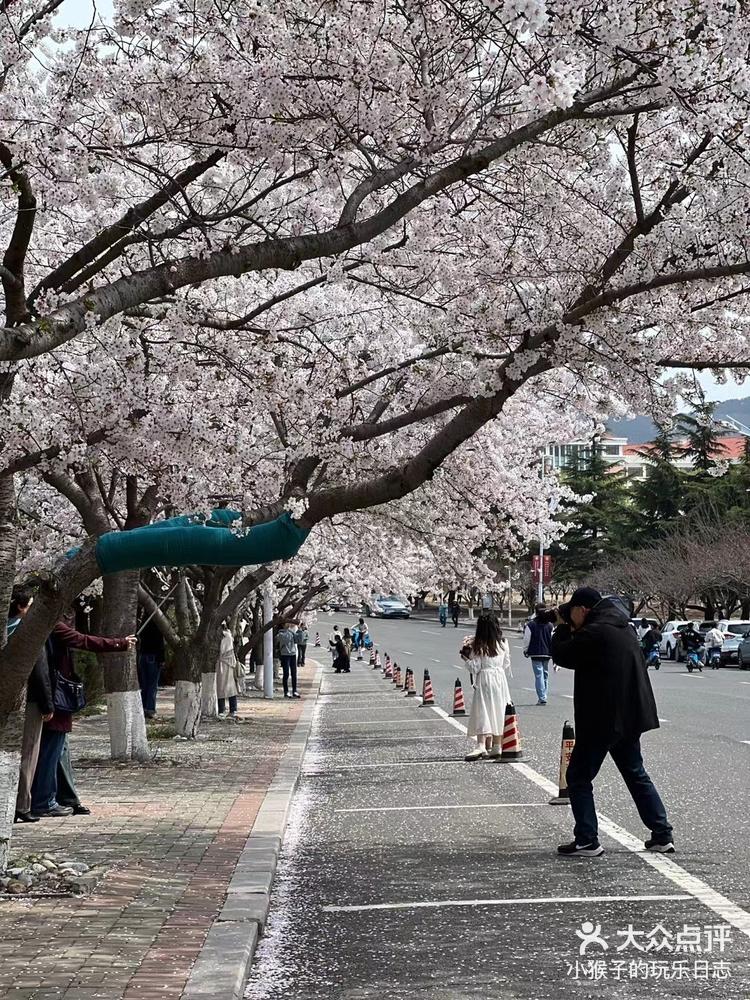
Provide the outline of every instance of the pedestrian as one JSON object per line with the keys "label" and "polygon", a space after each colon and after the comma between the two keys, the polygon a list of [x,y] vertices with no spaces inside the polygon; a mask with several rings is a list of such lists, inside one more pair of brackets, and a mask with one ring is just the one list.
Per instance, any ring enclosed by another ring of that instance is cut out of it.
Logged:
{"label": "pedestrian", "polygon": [[674,851],[673,834],[662,800],[644,767],[640,743],[640,734],[660,727],[654,696],[637,638],[625,614],[614,602],[591,587],[581,587],[574,592],[569,602],[558,609],[558,624],[551,641],[551,653],[555,662],[574,671],[574,702],[576,741],[567,770],[567,783],[575,825],[573,842],[558,847],[558,853],[565,856],[595,857],[604,853],[599,841],[593,783],[608,753],[622,776],[644,823],[652,834],[645,844],[647,851],[670,853]]}
{"label": "pedestrian", "polygon": [[721,651],[723,647],[724,639],[724,633],[718,626],[718,622],[712,622],[712,626],[705,635],[706,659],[706,663],[713,669],[719,669],[721,662]]}
{"label": "pedestrian", "polygon": [[[27,689],[19,777],[14,822],[32,823],[38,821],[38,817],[31,812],[31,789],[38,758],[44,722],[50,720],[54,712],[53,691],[53,681],[44,648],[36,661],[27,682]],[[15,588],[12,593],[7,624],[8,639],[22,623],[34,600],[31,592],[23,588]]]}
{"label": "pedestrian", "polygon": [[345,627],[343,634],[342,639],[349,655],[351,654],[351,651],[354,644],[354,639],[348,627]]}
{"label": "pedestrian", "polygon": [[443,601],[440,602],[438,609],[439,622],[442,628],[446,627],[448,612],[448,608],[447,604]]}
{"label": "pedestrian", "polygon": [[[299,698],[300,696],[297,690],[297,654],[296,633],[292,626],[293,623],[285,622],[277,635],[278,650],[283,673],[284,698]],[[291,693],[289,689],[289,682],[291,676]]]}
{"label": "pedestrian", "polygon": [[457,628],[459,623],[460,610],[460,606],[458,602],[454,601],[450,606],[451,617],[455,628]]}
{"label": "pedestrian", "polygon": [[67,782],[77,806],[63,806],[58,800],[58,769],[64,754],[67,736],[72,730],[72,722],[75,709],[66,698],[68,687],[64,682],[75,680],[73,650],[79,649],[97,653],[123,652],[136,647],[135,635],[118,638],[87,635],[79,632],[61,620],[54,627],[46,643],[46,653],[54,684],[54,697],[55,709],[52,718],[44,722],[37,765],[32,787],[31,811],[34,816],[53,817],[74,814],[88,814],[90,810],[81,804],[76,791],[72,768],[68,760]]}
{"label": "pedestrian", "polygon": [[306,646],[308,642],[308,631],[304,622],[300,622],[295,634],[295,640],[297,648],[297,668],[299,669],[305,665]]}
{"label": "pedestrian", "polygon": [[238,674],[241,668],[235,653],[233,636],[228,624],[224,623],[222,627],[222,632],[219,653],[216,670],[216,688],[218,711],[219,718],[227,718],[227,701],[228,703],[228,717],[235,721],[239,721],[238,710]]}
{"label": "pedestrian", "polygon": [[139,644],[138,667],[138,676],[144,713],[146,719],[153,719],[156,714],[156,703],[159,680],[165,661],[165,644],[163,634],[152,616],[141,627],[138,634]]}
{"label": "pedestrian", "polygon": [[343,640],[343,637],[339,636],[336,641],[335,650],[335,657],[333,662],[333,666],[336,673],[346,672],[350,673],[350,655]]}
{"label": "pedestrian", "polygon": [[336,659],[337,654],[336,647],[337,643],[341,636],[338,625],[334,625],[333,630],[328,639],[329,652],[331,653],[332,661]]}
{"label": "pedestrian", "polygon": [[530,658],[535,680],[535,687],[538,700],[536,705],[543,706],[547,704],[548,694],[548,680],[550,656],[550,643],[553,629],[550,618],[550,614],[545,604],[541,603],[536,605],[534,618],[527,622],[524,630],[523,643],[523,653],[526,658]]}
{"label": "pedestrian", "polygon": [[509,643],[505,640],[496,616],[491,612],[482,612],[478,618],[474,638],[462,648],[460,654],[473,677],[474,689],[467,732],[477,740],[477,748],[465,756],[466,761],[475,761],[483,758],[496,759],[500,758],[506,707],[511,701],[507,675],[511,675]]}
{"label": "pedestrian", "polygon": [[356,629],[358,636],[358,640],[356,648],[359,650],[365,648],[367,640],[369,636],[369,628],[363,617],[359,617]]}

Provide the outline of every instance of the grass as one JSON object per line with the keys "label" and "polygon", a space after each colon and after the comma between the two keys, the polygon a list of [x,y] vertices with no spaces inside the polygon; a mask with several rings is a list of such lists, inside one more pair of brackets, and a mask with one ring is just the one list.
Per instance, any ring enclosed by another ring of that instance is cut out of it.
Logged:
{"label": "grass", "polygon": [[147,725],[147,738],[150,740],[172,740],[176,734],[176,729],[172,723],[156,723]]}

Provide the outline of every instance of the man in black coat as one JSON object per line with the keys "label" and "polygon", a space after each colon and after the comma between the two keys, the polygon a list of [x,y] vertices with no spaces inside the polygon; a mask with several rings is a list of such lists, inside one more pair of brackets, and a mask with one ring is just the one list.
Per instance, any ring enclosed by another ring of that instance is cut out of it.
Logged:
{"label": "man in black coat", "polygon": [[598,827],[592,784],[608,752],[623,777],[644,823],[652,833],[645,845],[648,851],[670,853],[674,851],[672,832],[662,800],[644,768],[640,744],[640,734],[660,727],[655,701],[637,637],[615,599],[603,598],[594,588],[582,587],[575,591],[570,601],[558,610],[560,621],[551,641],[551,654],[555,664],[575,670],[574,691],[576,742],[567,770],[567,782],[575,823],[573,843],[558,847],[559,854],[570,856],[597,856],[604,852],[598,839]]}

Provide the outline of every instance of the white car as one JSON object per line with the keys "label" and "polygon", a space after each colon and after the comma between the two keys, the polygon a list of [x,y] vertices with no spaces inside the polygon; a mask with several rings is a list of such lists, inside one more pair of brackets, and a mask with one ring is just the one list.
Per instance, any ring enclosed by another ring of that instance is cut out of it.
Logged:
{"label": "white car", "polygon": [[670,660],[675,660],[677,653],[677,642],[678,630],[688,624],[690,620],[673,620],[666,623],[661,631],[662,633],[662,638],[660,646],[660,652],[662,656]]}
{"label": "white car", "polygon": [[[738,651],[740,643],[745,634],[750,631],[750,621],[739,619],[721,619],[716,622],[718,627],[724,634],[724,641],[721,653],[721,663],[735,662],[738,660]],[[703,624],[710,626],[714,623],[701,623],[701,631],[704,631]]]}

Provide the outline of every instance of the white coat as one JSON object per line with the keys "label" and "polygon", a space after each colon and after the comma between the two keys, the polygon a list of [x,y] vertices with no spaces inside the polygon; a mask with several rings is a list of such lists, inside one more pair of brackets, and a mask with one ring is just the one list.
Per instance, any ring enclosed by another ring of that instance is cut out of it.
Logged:
{"label": "white coat", "polygon": [[223,630],[216,674],[217,698],[224,699],[235,696],[239,694],[235,675],[236,660],[232,635],[228,630]]}
{"label": "white coat", "polygon": [[473,737],[491,734],[498,737],[503,734],[506,705],[512,702],[507,677],[511,672],[509,643],[503,638],[497,656],[472,656],[464,665],[474,675],[474,689],[468,727],[468,735]]}

